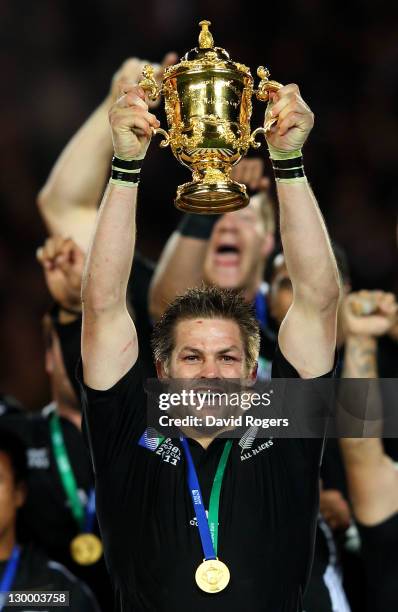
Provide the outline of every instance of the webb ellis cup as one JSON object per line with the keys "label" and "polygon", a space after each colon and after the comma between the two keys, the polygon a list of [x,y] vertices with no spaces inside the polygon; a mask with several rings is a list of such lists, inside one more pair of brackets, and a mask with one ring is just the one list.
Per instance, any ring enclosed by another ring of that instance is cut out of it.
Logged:
{"label": "webb ellis cup", "polygon": [[247,205],[249,199],[245,186],[231,179],[231,169],[247,152],[250,146],[257,148],[261,145],[255,139],[258,134],[265,134],[275,119],[266,119],[264,125],[251,132],[250,125],[253,92],[260,101],[268,101],[270,91],[276,91],[282,85],[268,79],[269,71],[262,66],[256,71],[261,80],[257,90],[253,90],[253,78],[247,66],[230,60],[229,55],[224,49],[214,46],[213,38],[209,30],[210,21],[200,21],[199,46],[186,53],[180,62],[167,68],[160,87],[155,81],[153,67],[145,66],[140,86],[146,91],[150,99],[155,100],[163,93],[169,132],[160,128],[156,131],[163,135],[162,147],[170,146],[175,157],[192,171],[193,180],[178,187],[175,204],[178,209],[195,213],[222,213],[239,209]]}

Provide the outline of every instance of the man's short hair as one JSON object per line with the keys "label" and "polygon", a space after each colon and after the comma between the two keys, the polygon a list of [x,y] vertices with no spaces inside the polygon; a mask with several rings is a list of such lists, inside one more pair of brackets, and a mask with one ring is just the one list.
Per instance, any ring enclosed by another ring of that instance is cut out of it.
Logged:
{"label": "man's short hair", "polygon": [[250,372],[256,365],[259,353],[260,339],[259,327],[252,306],[244,300],[240,291],[233,289],[223,289],[213,286],[204,286],[188,289],[185,293],[177,297],[168,307],[159,321],[155,325],[152,338],[152,346],[155,360],[164,363],[168,363],[174,347],[175,337],[175,329],[178,322],[185,320],[200,318],[211,319],[219,318],[234,321],[239,327],[244,345],[247,370]]}
{"label": "man's short hair", "polygon": [[8,431],[5,429],[0,429],[0,452],[2,452],[8,456],[11,464],[15,483],[18,484],[26,483],[28,475],[28,472],[26,456],[26,447],[20,438],[13,433]]}

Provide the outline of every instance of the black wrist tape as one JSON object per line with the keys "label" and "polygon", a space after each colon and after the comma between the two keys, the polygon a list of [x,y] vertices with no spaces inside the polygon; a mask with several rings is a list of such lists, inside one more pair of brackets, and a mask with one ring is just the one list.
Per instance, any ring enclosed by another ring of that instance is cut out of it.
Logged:
{"label": "black wrist tape", "polygon": [[274,172],[275,178],[284,179],[291,179],[305,177],[304,169],[302,166],[301,168],[289,169],[274,169]]}
{"label": "black wrist tape", "polygon": [[290,159],[278,160],[271,160],[274,169],[286,169],[299,168],[303,166],[303,158],[304,157],[301,156]]}
{"label": "black wrist tape", "polygon": [[136,160],[123,160],[115,156],[112,159],[112,168],[116,169],[125,170],[140,170],[142,167],[144,159]]}
{"label": "black wrist tape", "polygon": [[132,184],[136,184],[139,183],[140,177],[140,172],[125,172],[112,168],[111,179],[121,181]]}

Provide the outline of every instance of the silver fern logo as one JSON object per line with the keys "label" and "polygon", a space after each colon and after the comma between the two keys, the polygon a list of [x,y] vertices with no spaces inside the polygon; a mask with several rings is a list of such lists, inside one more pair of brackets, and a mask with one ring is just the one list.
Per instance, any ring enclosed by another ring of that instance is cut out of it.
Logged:
{"label": "silver fern logo", "polygon": [[251,426],[245,433],[239,441],[239,445],[241,449],[240,461],[245,461],[252,458],[256,456],[263,451],[271,448],[274,444],[273,438],[270,438],[266,441],[257,444],[256,448],[252,448],[256,438],[259,428],[258,426]]}
{"label": "silver fern logo", "polygon": [[256,426],[251,426],[242,437],[239,442],[239,446],[241,447],[241,454],[246,451],[250,450],[256,438],[258,431],[259,428]]}

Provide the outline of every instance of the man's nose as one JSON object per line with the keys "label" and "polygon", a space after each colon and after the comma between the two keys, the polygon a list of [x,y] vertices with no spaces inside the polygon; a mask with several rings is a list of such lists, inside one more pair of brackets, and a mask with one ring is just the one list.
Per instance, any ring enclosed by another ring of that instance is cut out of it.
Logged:
{"label": "man's nose", "polygon": [[220,374],[218,366],[216,362],[212,360],[210,360],[205,362],[202,366],[200,374],[201,379],[202,378],[206,378],[211,379],[216,378],[220,378]]}
{"label": "man's nose", "polygon": [[217,224],[216,229],[221,232],[230,231],[235,231],[237,228],[237,218],[235,214],[233,213],[227,213],[229,214],[224,214]]}

